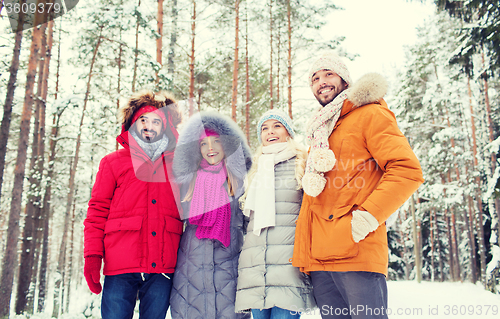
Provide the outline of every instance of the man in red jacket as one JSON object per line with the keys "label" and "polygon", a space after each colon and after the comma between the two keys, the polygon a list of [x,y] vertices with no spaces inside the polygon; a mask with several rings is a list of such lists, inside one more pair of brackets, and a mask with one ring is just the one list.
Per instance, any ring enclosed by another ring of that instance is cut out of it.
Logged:
{"label": "man in red jacket", "polygon": [[[125,107],[121,110],[122,132],[116,139],[124,147],[104,157],[101,161],[89,203],[84,232],[85,241],[84,254],[85,259],[84,274],[91,291],[97,294],[103,291],[102,297],[101,314],[104,319],[115,319],[132,318],[137,296],[140,300],[139,312],[141,318],[153,318],[164,319],[169,306],[169,298],[182,228],[177,204],[179,196],[178,189],[172,181],[171,166],[178,135],[176,128],[181,121],[181,115],[172,96],[164,93],[156,94],[149,91],[142,91],[133,95]],[[104,261],[104,289],[100,282],[100,270]]]}

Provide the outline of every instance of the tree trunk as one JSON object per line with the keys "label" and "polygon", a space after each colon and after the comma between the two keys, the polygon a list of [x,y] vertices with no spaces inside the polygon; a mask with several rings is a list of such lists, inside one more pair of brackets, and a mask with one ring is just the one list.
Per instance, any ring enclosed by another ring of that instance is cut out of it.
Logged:
{"label": "tree trunk", "polygon": [[240,1],[236,0],[235,3],[235,40],[234,61],[233,68],[232,91],[232,101],[231,99],[232,117],[233,121],[236,122],[237,97],[238,95],[238,80],[239,58],[239,7]]}
{"label": "tree trunk", "polygon": [[70,169],[69,188],[66,205],[66,210],[64,220],[64,227],[62,235],[63,236],[59,252],[60,252],[56,274],[56,280],[54,294],[54,300],[53,317],[58,317],[59,309],[61,305],[58,300],[58,296],[63,296],[60,292],[64,267],[64,260],[66,248],[67,235],[69,224],[69,220],[71,208],[73,201],[75,186],[75,177],[78,164],[81,139],[81,135],[85,113],[90,93],[90,88],[94,65],[96,60],[97,53],[102,40],[102,29],[98,38],[91,62],[90,67],[83,107],[82,114],[78,130],[74,159]]}
{"label": "tree trunk", "polygon": [[[40,99],[38,101],[40,104],[40,127],[38,153],[40,153],[37,170],[39,176],[43,176],[44,171],[45,147],[46,136],[45,132],[46,118],[46,105],[48,94],[48,82],[50,67],[52,44],[53,46],[53,30],[54,22],[52,19],[48,24],[47,38],[45,46],[45,59],[44,63],[42,87]],[[38,195],[36,200],[39,204],[35,206],[35,237],[34,241],[35,246],[34,251],[35,255],[34,262],[34,266],[32,280],[32,287],[30,290],[28,301],[27,309],[34,309],[34,299],[37,280],[38,268],[41,251],[41,243],[43,235],[42,214],[42,208],[41,204],[42,200],[41,195]],[[39,194],[42,194],[42,187],[39,187]]]}
{"label": "tree trunk", "polygon": [[191,36],[191,50],[189,66],[189,79],[190,83],[189,88],[189,117],[194,113],[194,108],[193,104],[194,98],[194,88],[195,76],[194,72],[195,62],[195,39],[196,31],[195,33],[196,27],[196,2],[197,1],[193,0],[193,6],[191,30],[192,31]]}
{"label": "tree trunk", "polygon": [[[43,87],[46,75],[44,75],[47,51],[47,43],[46,28],[47,24],[40,25],[41,37],[41,41],[40,56],[38,68],[39,72],[38,76],[36,105],[35,111],[34,128],[32,144],[32,152],[29,172],[31,173],[29,177],[30,189],[25,211],[26,217],[25,216],[24,230],[19,270],[22,275],[18,279],[16,304],[15,309],[16,314],[20,315],[25,311],[31,311],[26,309],[27,301],[27,297],[32,280],[35,255],[37,221],[40,203],[40,195],[41,179],[43,175],[43,160],[44,154],[40,147],[44,141],[44,122],[40,123],[42,109],[44,106],[42,101],[43,97]],[[42,163],[40,172],[40,162]]]}
{"label": "tree trunk", "polygon": [[[456,222],[456,218],[455,209],[452,207],[450,207],[450,220],[451,226],[450,224],[451,232],[451,248],[452,248],[454,252],[453,257],[454,255],[454,260],[456,279],[461,281],[461,267],[460,263],[459,254],[460,254],[457,240]],[[448,171],[448,182],[450,183],[452,182],[451,175],[450,171]]]}
{"label": "tree trunk", "polygon": [[[499,242],[500,230],[499,215],[498,211],[500,208],[500,200],[497,198],[493,199],[493,194],[488,199],[488,209],[490,213],[492,221],[492,226],[490,240],[491,251],[495,250],[494,245],[498,250]],[[489,143],[493,142],[495,140],[494,131],[494,126],[491,115],[491,106],[489,100],[489,93],[488,76],[485,70],[483,74],[484,90],[486,113],[489,135]],[[496,153],[491,154],[490,170],[491,174],[488,178],[488,185],[491,183],[497,184],[497,180],[492,180],[492,176],[494,176],[497,164]],[[490,287],[490,291],[494,291],[493,287],[497,279],[487,274],[487,283]],[[498,271],[500,264],[498,260],[493,268],[491,273]],[[483,67],[484,69],[484,50],[481,45],[481,55]]]}
{"label": "tree trunk", "polygon": [[276,101],[279,106],[280,104],[280,88],[281,80],[280,82],[281,77],[280,68],[281,62],[280,64],[281,58],[281,23],[282,22],[278,21],[278,25],[277,36],[278,40],[277,47],[277,59],[276,57],[277,63],[277,69],[276,76],[275,76],[277,80],[276,87]]}
{"label": "tree trunk", "polygon": [[[122,36],[121,34],[122,30],[120,28],[120,40],[119,45],[118,62],[117,60],[118,68],[117,91],[117,97],[116,101],[117,105],[117,113],[119,112],[120,106],[121,86],[121,72],[122,66],[121,68],[122,63],[123,47],[122,40]],[[118,141],[116,141],[115,144],[115,150],[118,150],[119,146]]]}
{"label": "tree trunk", "polygon": [[[23,186],[24,182],[28,143],[30,131],[30,124],[32,113],[33,99],[33,89],[36,73],[41,32],[39,27],[35,27],[33,30],[27,74],[25,97],[21,118],[20,133],[18,147],[18,152],[14,174],[14,181],[12,193],[7,234],[6,247],[2,263],[2,269],[0,295],[0,318],[8,317],[10,310],[10,303],[14,278],[14,274],[18,264],[18,251],[17,249],[20,230],[19,228]],[[35,14],[35,25],[41,20],[41,14]]]}
{"label": "tree trunk", "polygon": [[456,267],[455,263],[454,250],[452,245],[451,226],[451,222],[450,213],[449,209],[445,209],[444,214],[446,226],[446,236],[449,244],[448,249],[448,259],[451,281],[457,281]]}
{"label": "tree trunk", "polygon": [[66,223],[64,226],[62,239],[59,252],[58,263],[55,276],[56,277],[55,282],[53,298],[54,298],[53,305],[53,310],[52,317],[58,318],[60,313],[62,309],[61,307],[63,300],[62,301],[63,295],[63,291],[62,293],[63,288],[61,284],[64,280],[64,264],[66,256],[67,227]]}
{"label": "tree trunk", "polygon": [[431,265],[430,272],[430,278],[431,282],[435,282],[435,247],[434,242],[436,237],[434,236],[436,225],[436,217],[435,208],[433,207],[430,211],[429,215],[430,227],[429,225],[430,237],[430,241],[429,239],[430,247]]}
{"label": "tree trunk", "polygon": [[[38,172],[35,172],[39,155],[38,147],[39,131],[39,121],[40,107],[39,103],[35,103],[36,105],[34,116],[34,129],[32,141],[32,151],[28,178],[30,187],[28,193],[28,199],[24,210],[25,216],[22,240],[22,246],[20,254],[19,272],[24,275],[18,277],[16,302],[15,307],[15,314],[20,315],[26,310],[27,297],[32,279],[33,272],[35,237],[35,212],[36,194],[40,185]],[[43,59],[39,62],[43,65]],[[38,78],[41,79],[41,73]]]}
{"label": "tree trunk", "polygon": [[175,53],[175,47],[177,43],[177,31],[178,15],[178,11],[177,0],[172,0],[172,6],[171,10],[172,18],[171,16],[172,22],[171,35],[170,42],[170,46],[168,54],[168,73],[170,74],[172,82],[172,86],[173,88],[174,81],[175,61],[174,63]]}
{"label": "tree trunk", "polygon": [[408,254],[408,249],[407,244],[412,241],[409,237],[409,233],[404,230],[403,225],[403,221],[409,220],[408,219],[408,212],[409,211],[406,210],[402,211],[403,217],[399,219],[400,221],[399,227],[400,226],[399,230],[400,232],[400,239],[399,243],[403,248],[401,259],[403,260],[404,270],[404,280],[409,280],[410,266],[411,268],[410,262],[408,258],[409,252]]}
{"label": "tree trunk", "polygon": [[[156,41],[156,56],[157,62],[161,67],[162,63],[162,49],[163,27],[163,0],[158,0],[158,4],[157,23],[157,31],[159,36],[158,37]],[[156,74],[156,81],[158,85],[159,83],[159,76],[157,72]]]}
{"label": "tree trunk", "polygon": [[454,257],[455,255],[455,262],[456,268],[457,280],[458,280],[462,281],[461,272],[461,268],[460,259],[459,257],[460,253],[457,240],[456,221],[456,215],[452,209],[451,214],[451,225],[452,235],[451,233],[452,238],[452,242],[453,248],[455,252]]}
{"label": "tree trunk", "polygon": [[71,220],[71,233],[69,241],[69,248],[67,266],[66,264],[67,269],[66,274],[67,272],[65,288],[66,292],[65,312],[67,313],[69,312],[69,308],[71,292],[71,286],[73,270],[73,263],[74,241],[75,216],[76,204],[76,198],[77,188],[75,191],[75,198],[73,204],[73,208]]}
{"label": "tree trunk", "polygon": [[437,248],[437,253],[439,272],[439,281],[442,282],[444,281],[444,266],[442,258],[442,253],[440,237],[441,239],[441,233],[439,229],[439,220],[436,208],[433,208],[435,217],[435,222],[436,226],[435,228],[436,232],[435,233]]}
{"label": "tree trunk", "polygon": [[419,240],[417,230],[417,224],[415,208],[415,203],[413,195],[412,195],[410,199],[411,201],[410,207],[412,218],[412,230],[414,246],[415,265],[416,275],[417,282],[421,283],[421,252],[419,248]]}
{"label": "tree trunk", "polygon": [[274,103],[273,94],[273,15],[272,10],[273,0],[269,0],[269,7],[270,27],[269,26],[270,34],[270,72],[269,70],[270,78],[269,82],[270,92],[270,109],[273,109],[273,101]]}
{"label": "tree trunk", "polygon": [[[485,241],[484,236],[482,203],[481,194],[481,179],[479,175],[475,177],[476,185],[476,199],[478,211],[477,212],[477,221],[476,225],[478,238],[478,246],[480,259],[480,263],[481,281],[486,289],[486,262]],[[474,168],[477,169],[478,167],[476,134],[474,118],[474,112],[471,100],[472,98],[472,94],[470,86],[470,79],[468,75],[467,82],[469,98],[469,104],[471,115],[471,123],[473,146],[472,144],[474,163]]]}
{"label": "tree trunk", "polygon": [[468,212],[466,212],[466,216],[464,216],[468,230],[469,241],[471,245],[470,250],[470,266],[471,282],[475,284],[478,279],[478,275],[476,255],[476,247],[474,227],[475,224],[473,198],[469,195],[467,195]]}
{"label": "tree trunk", "polygon": [[50,206],[51,192],[54,170],[54,164],[56,153],[57,140],[59,128],[59,124],[62,113],[65,109],[61,109],[58,114],[54,114],[53,120],[53,124],[51,133],[49,163],[47,173],[47,178],[48,182],[45,191],[43,202],[43,209],[41,214],[41,218],[43,225],[43,229],[42,252],[40,268],[40,277],[38,303],[38,311],[41,312],[45,309],[45,302],[47,278],[47,263],[48,259],[49,237]]}
{"label": "tree trunk", "polygon": [[[473,234],[473,230],[470,228],[469,217],[468,218],[471,208],[469,204],[469,212],[464,207],[464,213],[463,215],[467,233],[470,249],[470,255],[471,273],[475,274],[476,270],[475,263],[475,243]],[[457,162],[455,160],[454,164],[456,179],[458,185],[463,186],[463,184],[460,177],[461,177],[460,170]],[[455,215],[452,215],[455,235],[455,245],[457,253],[457,263],[460,268],[460,260],[459,262],[458,257],[459,252],[455,226],[456,224],[455,219]],[[446,114],[447,126],[451,129],[451,124],[449,118],[449,112],[447,107],[446,109]],[[454,138],[450,138],[451,149],[455,150],[456,143]],[[475,284],[475,275],[472,275],[472,280]],[[463,198],[465,204],[467,201],[464,194]],[[456,153],[454,150],[453,153],[454,157],[456,157]],[[449,177],[450,182],[453,180]]]}
{"label": "tree trunk", "polygon": [[[61,115],[65,108],[59,111],[56,122],[56,114],[54,114],[50,142],[50,154],[48,159],[47,182],[43,199],[43,203],[40,215],[40,223],[42,231],[40,265],[38,295],[38,303],[37,308],[38,312],[43,312],[45,305],[45,299],[47,291],[47,272],[49,237],[50,204],[51,191],[56,145],[56,140],[59,124],[60,115]],[[60,59],[61,29],[60,27],[59,32],[58,57],[57,61],[56,82],[55,100],[57,100],[58,86],[59,79]],[[53,22],[52,20],[49,24],[49,53],[52,46]],[[47,76],[49,73],[47,69]]]}
{"label": "tree trunk", "polygon": [[62,27],[62,23],[63,19],[61,17],[61,21],[59,31],[58,51],[57,61],[56,76],[56,82],[54,98],[56,101],[58,97],[59,88],[60,72],[60,65],[61,45],[62,39],[61,35]]}
{"label": "tree trunk", "polygon": [[293,119],[292,110],[292,49],[291,40],[292,36],[291,15],[291,9],[290,0],[287,0],[287,11],[288,33],[288,112],[291,119]]}
{"label": "tree trunk", "polygon": [[[137,14],[135,33],[135,40],[134,61],[133,71],[132,88],[132,92],[136,92],[135,84],[136,86],[137,72],[138,65],[139,45],[139,34],[140,20],[139,11]],[[138,1],[137,12],[141,4],[141,0]]]}
{"label": "tree trunk", "polygon": [[[449,246],[448,248],[450,272],[451,277],[452,281],[459,281],[459,273],[456,268],[458,268],[456,262],[459,260],[456,256],[457,252],[455,248],[456,246],[456,238],[454,234],[454,230],[455,228],[453,223],[454,221],[453,212],[451,208],[445,208],[445,221],[447,229],[447,234]],[[441,174],[442,183],[443,187],[443,198],[447,197],[446,189],[445,187],[447,183],[445,176]]]}
{"label": "tree trunk", "polygon": [[[5,165],[5,159],[7,148],[12,110],[13,104],[14,94],[16,87],[17,75],[19,67],[19,59],[22,40],[23,35],[22,28],[24,21],[24,14],[20,9],[18,20],[18,27],[15,39],[12,59],[9,71],[9,80],[7,86],[7,92],[4,107],[4,111],[0,129],[0,199],[1,199],[4,169]],[[24,4],[26,0],[21,0],[20,5]],[[2,1],[3,6],[3,0]]]}
{"label": "tree trunk", "polygon": [[245,79],[246,85],[246,91],[245,112],[245,129],[247,142],[250,146],[250,95],[249,64],[248,41],[248,5],[245,12],[246,16],[246,22],[245,45],[245,64],[246,74]]}

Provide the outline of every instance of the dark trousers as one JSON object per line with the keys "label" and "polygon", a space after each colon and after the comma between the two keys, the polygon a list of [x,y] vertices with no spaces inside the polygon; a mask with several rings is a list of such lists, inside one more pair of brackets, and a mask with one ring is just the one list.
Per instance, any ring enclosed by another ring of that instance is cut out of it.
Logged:
{"label": "dark trousers", "polygon": [[313,293],[322,318],[363,319],[373,318],[382,319],[387,319],[387,286],[384,274],[369,272],[342,272],[312,271],[311,276],[313,287]]}
{"label": "dark trousers", "polygon": [[169,307],[170,294],[172,285],[172,274],[150,274],[131,273],[111,276],[105,276],[102,298],[101,309],[101,314],[103,319],[132,319],[137,298],[140,300],[139,309],[139,317],[142,319],[165,319],[167,311]]}

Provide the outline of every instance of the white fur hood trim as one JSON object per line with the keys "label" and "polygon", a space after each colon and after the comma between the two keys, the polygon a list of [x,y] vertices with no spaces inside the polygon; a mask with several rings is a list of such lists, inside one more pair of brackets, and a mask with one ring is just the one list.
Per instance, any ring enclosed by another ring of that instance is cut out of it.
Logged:
{"label": "white fur hood trim", "polygon": [[388,84],[384,77],[377,73],[367,73],[354,83],[351,88],[348,89],[346,93],[348,98],[354,105],[356,107],[376,102],[383,98],[387,92],[388,88]]}

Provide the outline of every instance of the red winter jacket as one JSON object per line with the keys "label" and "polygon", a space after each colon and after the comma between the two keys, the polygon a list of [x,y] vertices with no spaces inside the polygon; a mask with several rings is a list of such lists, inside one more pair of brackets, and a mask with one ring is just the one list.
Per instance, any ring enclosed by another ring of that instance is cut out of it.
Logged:
{"label": "red winter jacket", "polygon": [[102,256],[104,260],[104,275],[112,275],[141,272],[148,273],[173,273],[176,265],[178,247],[183,227],[175,199],[179,197],[179,192],[173,181],[171,170],[173,152],[166,151],[153,164],[128,132],[124,132],[116,139],[124,148],[105,156],[101,161],[92,192],[86,219],[84,223],[84,257],[93,255]]}

